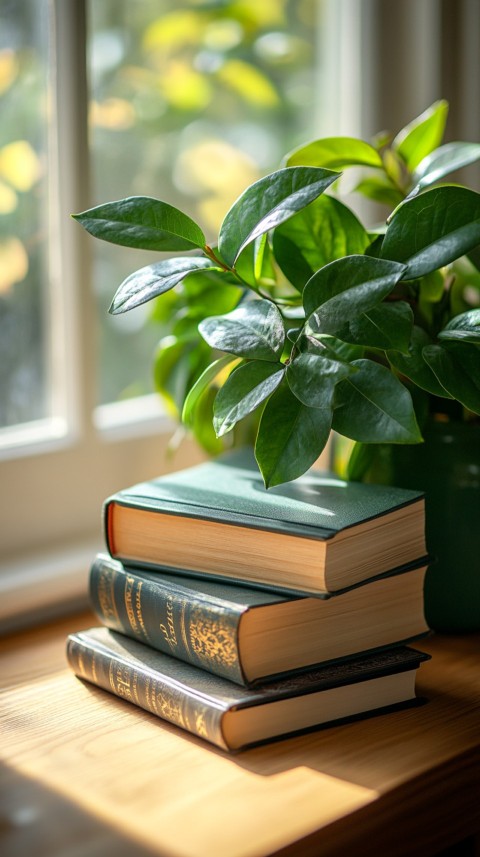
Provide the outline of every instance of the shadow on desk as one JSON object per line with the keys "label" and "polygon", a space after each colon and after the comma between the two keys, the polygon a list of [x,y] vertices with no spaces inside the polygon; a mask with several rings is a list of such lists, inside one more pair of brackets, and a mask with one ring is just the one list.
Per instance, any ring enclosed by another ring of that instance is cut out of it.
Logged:
{"label": "shadow on desk", "polygon": [[2,795],[0,815],[0,848],[2,857],[26,857],[31,854],[37,857],[105,857],[153,857],[160,857],[159,853],[145,849],[136,841],[127,837],[90,813],[81,809],[77,803],[67,799],[41,783],[15,772],[7,766],[0,765],[0,783]]}

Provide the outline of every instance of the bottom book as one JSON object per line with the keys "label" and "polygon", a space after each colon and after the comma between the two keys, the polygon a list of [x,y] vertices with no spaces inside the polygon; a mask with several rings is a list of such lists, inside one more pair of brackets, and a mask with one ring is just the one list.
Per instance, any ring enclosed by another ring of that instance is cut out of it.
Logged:
{"label": "bottom book", "polygon": [[415,679],[419,664],[430,656],[408,647],[398,647],[343,663],[326,666],[253,689],[246,689],[187,664],[104,627],[99,627],[70,635],[67,642],[67,659],[76,675],[224,749],[232,751],[281,736],[415,700]]}

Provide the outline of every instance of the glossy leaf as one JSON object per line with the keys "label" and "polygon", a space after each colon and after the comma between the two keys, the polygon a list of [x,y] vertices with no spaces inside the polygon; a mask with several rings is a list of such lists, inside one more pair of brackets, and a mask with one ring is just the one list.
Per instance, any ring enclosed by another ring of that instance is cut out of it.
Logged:
{"label": "glossy leaf", "polygon": [[200,270],[220,270],[213,266],[210,260],[204,257],[176,257],[158,262],[143,268],[135,272],[123,281],[116,293],[109,309],[110,314],[120,314],[151,300],[157,297],[173,288],[190,274]]}
{"label": "glossy leaf", "polygon": [[443,137],[448,111],[448,103],[442,99],[433,104],[419,116],[402,129],[393,140],[392,147],[404,160],[409,170],[413,172],[420,162],[435,149],[439,147]]}
{"label": "glossy leaf", "polygon": [[205,247],[205,237],[201,229],[192,219],[176,208],[164,202],[148,197],[136,196],[100,205],[72,217],[95,237],[112,243],[135,248],[164,251],[179,251]]}
{"label": "glossy leaf", "polygon": [[[346,257],[317,272],[305,287],[304,298],[307,310],[314,301],[322,300],[330,293],[340,289],[346,289],[326,300],[309,315],[305,328],[306,332],[316,335],[327,334],[351,344],[383,348],[392,347],[406,348],[411,324],[407,330],[406,312],[391,310],[378,305],[393,289],[403,273],[404,268],[394,263],[385,266],[384,261],[368,257]],[[402,320],[399,329],[395,329],[396,320]]]}
{"label": "glossy leaf", "polygon": [[287,165],[292,166],[303,164],[337,170],[352,166],[382,167],[382,162],[377,150],[367,142],[351,137],[332,137],[317,140],[293,150],[286,158]]}
{"label": "glossy leaf", "polygon": [[462,187],[445,186],[429,190],[406,202],[397,209],[387,229],[382,246],[382,258],[403,262],[407,265],[407,271],[404,278],[413,279],[424,275],[451,262],[475,247],[480,241],[480,194]]}
{"label": "glossy leaf", "polygon": [[396,301],[391,303],[383,302],[357,317],[354,314],[348,322],[348,341],[353,343],[387,351],[393,350],[407,354],[413,327],[413,313],[410,306],[405,301]]}
{"label": "glossy leaf", "polygon": [[[347,300],[354,301],[357,294],[359,303],[365,297],[365,308],[372,306],[392,291],[405,269],[404,265],[359,255],[354,255],[336,260],[315,273],[306,285],[303,294],[305,313],[307,318],[315,313],[320,317],[320,308],[334,299],[348,291]],[[325,329],[315,320],[316,329],[336,335],[334,331]],[[332,304],[330,311],[334,313],[336,304]],[[342,313],[344,310],[344,300],[342,300]],[[345,321],[345,315],[338,320]]]}
{"label": "glossy leaf", "polygon": [[210,346],[219,350],[229,352],[245,358],[272,361],[277,361],[282,353],[285,340],[285,332],[283,319],[276,305],[267,300],[254,300],[243,304],[229,314],[207,318],[200,323],[199,328],[200,333]]}
{"label": "glossy leaf", "polygon": [[370,241],[368,234],[353,212],[334,197],[322,196],[276,229],[273,235],[273,246],[276,260],[286,277],[301,292],[306,282],[318,269],[335,260],[348,255],[363,254]]}
{"label": "glossy leaf", "polygon": [[408,391],[394,375],[385,367],[370,360],[362,359],[352,363],[359,371],[336,386],[335,407],[332,424],[332,428],[347,437],[363,442],[416,443],[422,440],[417,423],[411,397]]}
{"label": "glossy leaf", "polygon": [[231,374],[217,394],[214,405],[214,418],[213,423],[217,436],[221,437],[233,428],[235,424],[257,408],[280,384],[285,373],[285,367],[279,363],[268,363],[264,361],[251,361],[240,366]]}
{"label": "glossy leaf", "polygon": [[348,363],[343,363],[324,353],[305,352],[297,356],[287,367],[287,380],[291,390],[299,401],[308,406],[316,408],[332,409],[335,385],[357,370]]}
{"label": "glossy leaf", "polygon": [[255,448],[255,456],[267,488],[293,480],[302,475],[315,462],[327,443],[331,424],[331,410],[305,407],[294,395],[285,380],[267,401],[260,421]]}
{"label": "glossy leaf", "polygon": [[416,195],[421,190],[438,181],[450,173],[476,161],[480,158],[480,144],[463,142],[452,142],[439,147],[432,152],[420,162],[413,175],[414,188],[409,192],[409,197]]}
{"label": "glossy leaf", "polygon": [[480,309],[474,309],[461,314],[450,320],[442,331],[438,335],[439,339],[465,342],[480,345]]}
{"label": "glossy leaf", "polygon": [[425,346],[431,344],[431,341],[424,329],[414,325],[408,355],[393,352],[389,352],[387,356],[392,367],[415,383],[419,388],[439,397],[451,398],[450,394],[444,389],[428,364],[425,360],[422,352]]}
{"label": "glossy leaf", "polygon": [[230,267],[234,266],[236,260],[246,245],[265,233],[274,228],[310,203],[326,189],[338,177],[338,173],[327,170],[305,167],[290,167],[278,171],[261,179],[246,189],[228,212],[221,226],[219,236],[219,249],[222,257]]}
{"label": "glossy leaf", "polygon": [[453,343],[447,345],[428,345],[423,350],[424,358],[435,374],[442,386],[456,399],[467,408],[475,413],[480,414],[480,349],[473,345]]}
{"label": "glossy leaf", "polygon": [[182,422],[186,425],[192,427],[195,408],[200,398],[206,390],[224,368],[232,363],[236,359],[232,356],[223,356],[206,367],[195,383],[189,391],[185,399],[181,416]]}

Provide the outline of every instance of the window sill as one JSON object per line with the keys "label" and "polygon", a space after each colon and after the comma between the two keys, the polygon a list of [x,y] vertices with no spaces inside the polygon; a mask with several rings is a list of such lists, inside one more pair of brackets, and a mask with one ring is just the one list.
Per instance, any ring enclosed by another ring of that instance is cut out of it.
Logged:
{"label": "window sill", "polygon": [[2,562],[0,566],[0,633],[5,634],[46,620],[86,606],[88,602],[88,577],[91,564],[95,555],[102,547],[98,539],[91,538],[80,542],[25,556]]}

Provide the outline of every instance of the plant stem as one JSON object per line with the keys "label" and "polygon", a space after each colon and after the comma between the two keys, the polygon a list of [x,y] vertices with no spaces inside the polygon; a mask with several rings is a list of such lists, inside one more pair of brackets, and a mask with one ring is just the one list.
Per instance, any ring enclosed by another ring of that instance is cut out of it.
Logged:
{"label": "plant stem", "polygon": [[235,273],[233,269],[228,266],[217,257],[214,251],[208,244],[203,247],[203,251],[208,258],[225,271],[231,273]]}

